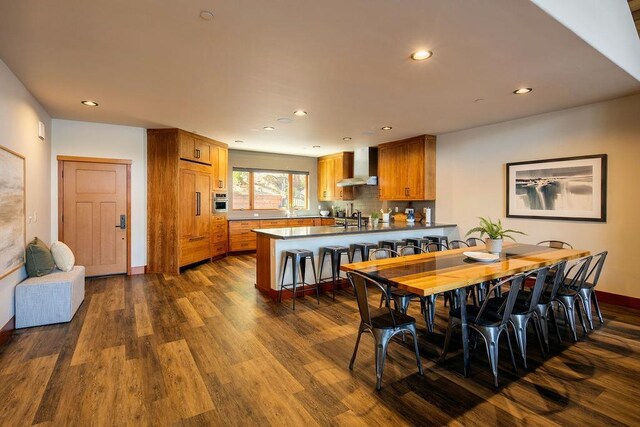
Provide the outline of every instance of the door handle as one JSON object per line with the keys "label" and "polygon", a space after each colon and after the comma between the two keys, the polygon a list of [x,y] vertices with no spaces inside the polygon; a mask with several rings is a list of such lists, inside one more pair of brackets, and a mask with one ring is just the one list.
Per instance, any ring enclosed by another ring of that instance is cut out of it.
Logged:
{"label": "door handle", "polygon": [[202,215],[201,214],[201,194],[200,192],[196,192],[196,211],[195,215],[198,216]]}
{"label": "door handle", "polygon": [[115,228],[126,229],[126,215],[120,215],[120,223],[115,226]]}

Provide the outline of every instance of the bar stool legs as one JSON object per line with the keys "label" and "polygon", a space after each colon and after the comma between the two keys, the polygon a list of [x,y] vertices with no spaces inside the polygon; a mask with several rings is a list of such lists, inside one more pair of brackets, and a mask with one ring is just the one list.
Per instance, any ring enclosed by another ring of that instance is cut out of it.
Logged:
{"label": "bar stool legs", "polygon": [[339,277],[341,258],[345,253],[350,261],[349,250],[347,247],[339,246],[320,247],[320,268],[319,281],[322,281],[322,274],[326,255],[329,254],[330,258],[332,281],[332,297],[335,302],[335,292],[337,285],[337,281]]}
{"label": "bar stool legs", "polygon": [[[306,267],[307,258],[311,261],[312,266],[317,299],[318,304],[320,303],[318,278],[316,272],[313,252],[308,250],[298,249],[284,251],[284,261],[282,270],[281,281],[278,297],[278,301],[282,302],[282,290],[289,286],[292,288],[293,296],[293,310],[295,310],[295,304],[298,281],[298,266],[300,269],[302,290],[304,291]],[[292,260],[292,284],[285,286],[284,283],[286,269],[289,258]]]}

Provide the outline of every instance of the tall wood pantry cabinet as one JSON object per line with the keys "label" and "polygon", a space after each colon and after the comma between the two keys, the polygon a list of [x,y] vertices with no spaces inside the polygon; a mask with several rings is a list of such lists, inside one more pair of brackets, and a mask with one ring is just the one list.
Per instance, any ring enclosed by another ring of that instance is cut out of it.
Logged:
{"label": "tall wood pantry cabinet", "polygon": [[343,179],[353,177],[354,157],[354,152],[343,152],[325,156],[318,157],[318,201],[353,200],[354,196],[353,187],[337,187],[337,182]]}
{"label": "tall wood pantry cabinet", "polygon": [[178,129],[148,129],[147,134],[147,170],[148,176],[147,193],[148,259],[147,272],[179,273],[180,267],[227,253],[226,215],[213,213],[213,194],[227,191],[228,151],[227,145],[208,138]]}
{"label": "tall wood pantry cabinet", "polygon": [[379,200],[435,200],[436,137],[429,135],[422,135],[413,138],[381,144],[378,147],[378,174]]}

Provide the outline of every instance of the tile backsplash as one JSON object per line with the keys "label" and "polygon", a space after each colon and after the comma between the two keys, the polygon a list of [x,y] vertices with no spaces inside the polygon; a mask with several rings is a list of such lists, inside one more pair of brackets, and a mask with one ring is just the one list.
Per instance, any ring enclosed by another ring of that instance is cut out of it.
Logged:
{"label": "tile backsplash", "polygon": [[322,209],[331,210],[333,205],[334,210],[338,208],[348,211],[351,207],[353,211],[360,210],[364,216],[368,216],[372,212],[379,212],[381,208],[386,211],[391,208],[394,213],[397,206],[399,212],[404,212],[405,208],[415,208],[416,218],[420,218],[417,214],[422,214],[424,208],[431,208],[431,220],[435,221],[435,201],[382,201],[378,200],[378,186],[361,185],[354,187],[354,200],[348,201],[318,202]]}

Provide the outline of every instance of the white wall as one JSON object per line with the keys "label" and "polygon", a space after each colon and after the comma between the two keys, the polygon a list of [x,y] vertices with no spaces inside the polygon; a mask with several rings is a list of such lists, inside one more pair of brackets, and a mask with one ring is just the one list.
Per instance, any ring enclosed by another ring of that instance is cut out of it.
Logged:
{"label": "white wall", "polygon": [[[299,156],[239,150],[229,150],[229,175],[228,180],[229,184],[229,199],[232,200],[232,173],[233,167],[254,168],[260,168],[278,170],[309,171],[309,211],[300,211],[299,214],[318,214],[317,183],[317,158],[313,157]],[[272,216],[283,215],[283,211],[276,210],[242,211],[232,211],[230,204],[228,217],[245,217],[252,216],[255,212],[260,216]]]}
{"label": "white wall", "polygon": [[146,165],[146,130],[142,128],[85,122],[54,119],[52,125],[52,139],[50,183],[51,215],[51,234],[55,240],[58,235],[58,211],[57,198],[58,188],[57,175],[58,171],[57,160],[57,155],[126,159],[131,160],[131,218],[129,222],[131,227],[131,267],[146,266],[146,182],[147,178]]}
{"label": "white wall", "polygon": [[[50,186],[51,118],[2,61],[0,59],[0,145],[20,154],[26,158],[26,214],[32,216],[32,221],[26,223],[26,238],[27,242],[37,236],[47,243],[51,243],[50,224]],[[14,316],[14,286],[26,277],[25,269],[22,268],[0,280],[0,329]],[[47,134],[44,142],[38,139],[38,124],[39,120],[45,124]]]}
{"label": "white wall", "polygon": [[[638,260],[636,243],[639,225],[640,195],[640,94],[610,101],[442,135],[438,136],[437,159],[437,222],[457,222],[461,234],[476,225],[478,216],[489,216],[495,219],[501,218],[508,227],[526,232],[528,236],[519,237],[518,241],[534,243],[548,239],[557,239],[570,242],[574,247],[588,249],[594,253],[608,249],[609,254],[599,289],[608,292],[640,298],[640,275],[637,265]],[[608,153],[608,168],[607,223],[505,218],[506,163],[531,160]]]}

